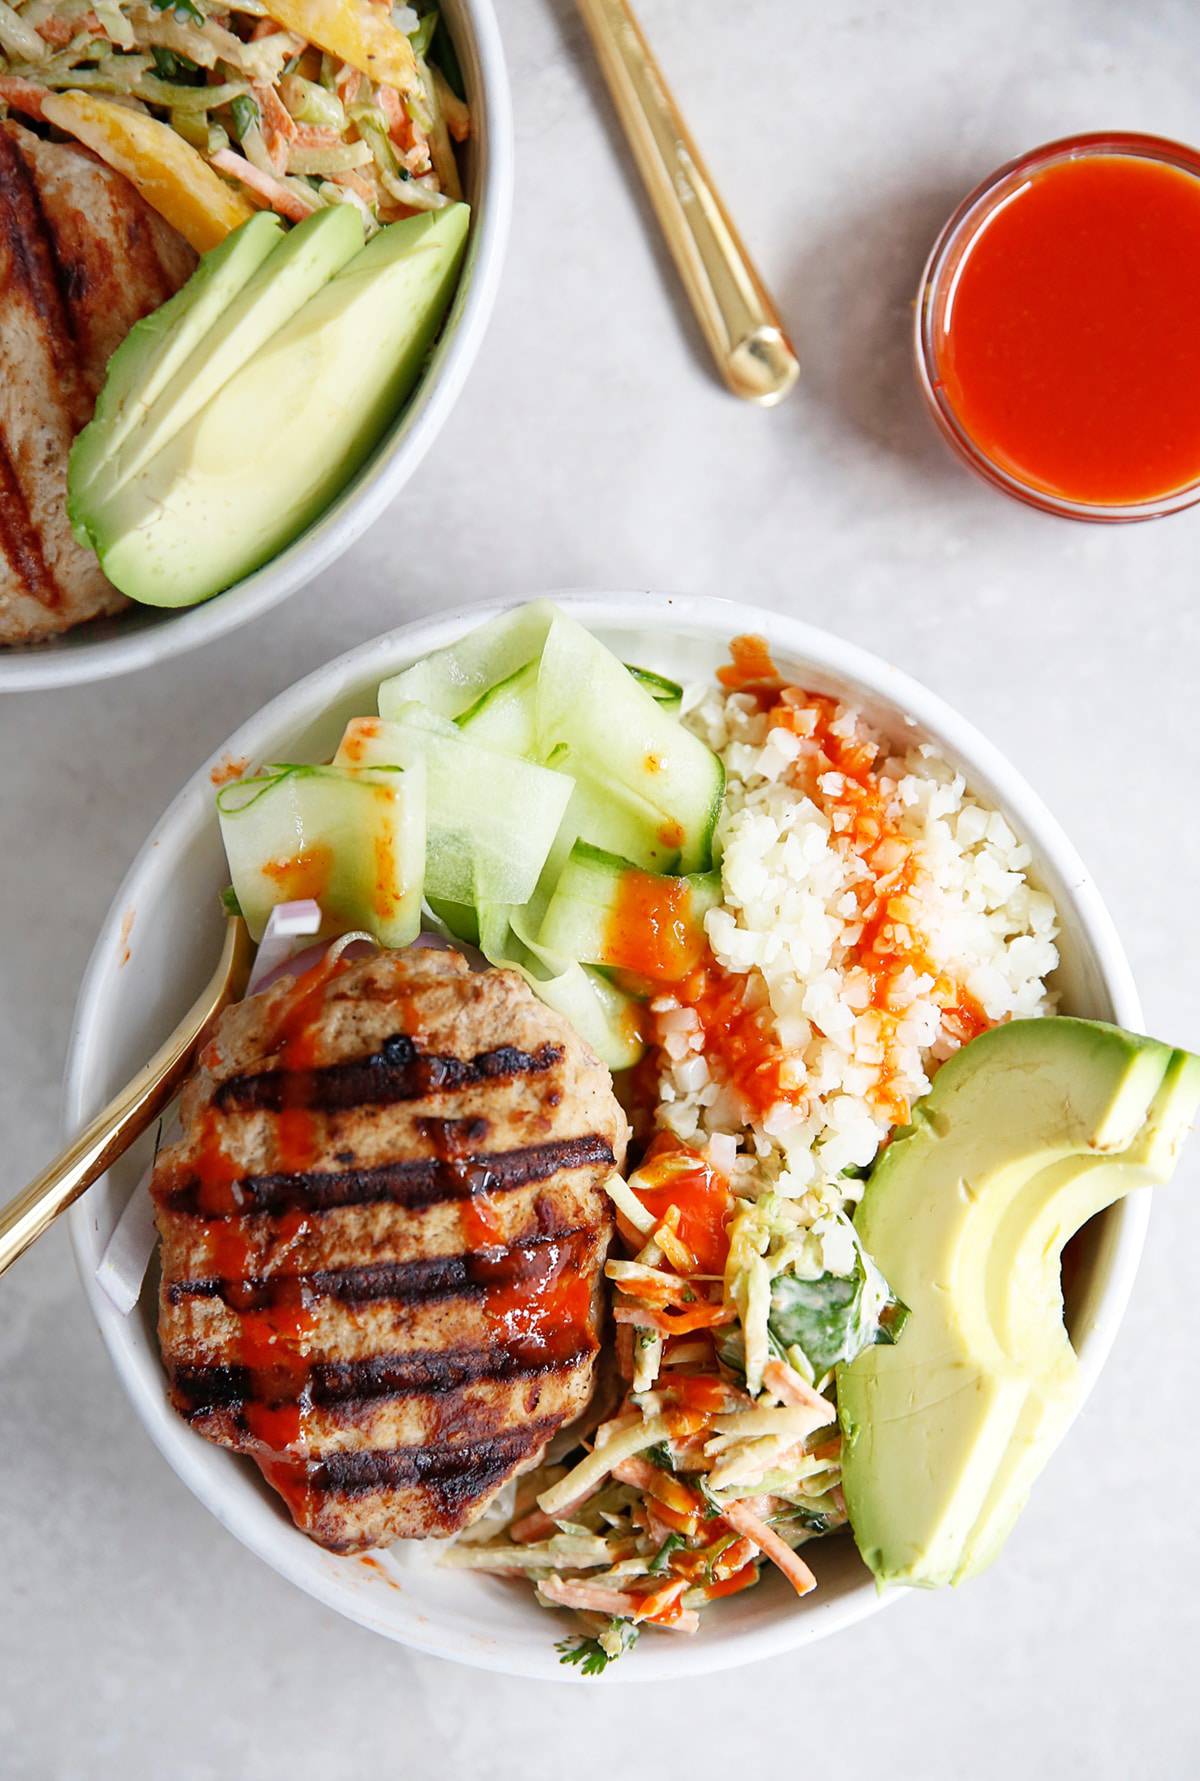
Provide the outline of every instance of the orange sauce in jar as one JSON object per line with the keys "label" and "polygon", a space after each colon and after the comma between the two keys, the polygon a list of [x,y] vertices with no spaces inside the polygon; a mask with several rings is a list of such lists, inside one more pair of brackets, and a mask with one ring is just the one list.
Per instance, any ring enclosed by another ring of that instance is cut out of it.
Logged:
{"label": "orange sauce in jar", "polygon": [[[1154,139],[1096,138],[1040,151],[1001,178],[962,220],[962,239],[933,278],[932,334],[925,348],[935,398],[987,463],[1053,505],[1132,509],[1165,500],[1200,481],[1200,156]],[[1118,152],[1122,140],[1142,144],[1142,152]]]}

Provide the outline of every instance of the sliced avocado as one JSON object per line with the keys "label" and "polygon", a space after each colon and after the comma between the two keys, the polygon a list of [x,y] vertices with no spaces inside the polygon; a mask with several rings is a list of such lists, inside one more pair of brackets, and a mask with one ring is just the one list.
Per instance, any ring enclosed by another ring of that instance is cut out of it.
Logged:
{"label": "sliced avocado", "polygon": [[315,519],[370,454],[411,390],[453,294],[468,225],[468,207],[455,203],[386,227],[267,340],[139,471],[119,486],[89,527],[106,573],[122,592],[148,604],[180,607],[207,598],[258,568]]}
{"label": "sliced avocado", "polygon": [[71,509],[78,507],[90,485],[102,475],[153,404],[261,266],[283,241],[283,223],[271,212],[259,212],[203,256],[186,284],[169,300],[136,324],[108,361],[104,383],[91,421],[76,438],[70,452],[69,493]]}
{"label": "sliced avocado", "polygon": [[1096,1213],[1138,1187],[1159,1185],[1169,1180],[1200,1099],[1200,1059],[1178,1050],[1172,1056],[1142,1128],[1130,1146],[1117,1157],[1071,1158],[1032,1178],[1023,1195],[1012,1205],[996,1235],[991,1279],[996,1326],[1014,1354],[1024,1354],[1039,1377],[1030,1390],[1015,1439],[1009,1446],[966,1547],[968,1557],[954,1581],[982,1571],[1000,1551],[1048,1454],[1065,1432],[1078,1405],[1074,1388],[1075,1358],[1063,1322],[1061,1259],[1066,1242]]}
{"label": "sliced avocado", "polygon": [[854,1224],[864,1245],[912,1314],[897,1346],[872,1348],[837,1373],[843,1434],[843,1478],[849,1516],[863,1557],[881,1582],[935,1585],[971,1576],[994,1557],[1077,1403],[1077,1366],[1063,1325],[1058,1266],[1063,1245],[1082,1224],[1133,1187],[1165,1182],[1200,1099],[1200,1060],[1102,1023],[1058,1017],[1010,1023],[978,1037],[943,1066],[908,1130],[891,1143],[869,1180]]}
{"label": "sliced avocado", "polygon": [[[69,484],[69,505],[74,523],[103,558],[113,532],[110,516],[119,496],[159,454],[265,346],[291,318],[363,248],[363,231],[358,212],[341,204],[317,211],[291,230],[223,310],[115,450],[105,452],[88,486]],[[265,407],[255,418],[260,426],[271,411]],[[159,604],[187,603],[167,598]]]}

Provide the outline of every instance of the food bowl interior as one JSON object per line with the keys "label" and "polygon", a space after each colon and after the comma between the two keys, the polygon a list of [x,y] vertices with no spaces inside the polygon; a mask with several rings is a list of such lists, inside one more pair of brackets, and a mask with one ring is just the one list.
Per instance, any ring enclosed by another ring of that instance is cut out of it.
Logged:
{"label": "food bowl interior", "polygon": [[[74,1130],[128,1078],[169,1031],[211,972],[222,939],[219,894],[228,879],[213,807],[212,769],[223,760],[329,759],[348,717],[372,712],[378,681],[488,616],[479,610],[405,628],[353,651],[285,693],[244,726],[190,781],[144,846],[110,912],[80,992],[68,1070],[66,1118]],[[71,1213],[72,1238],[86,1289],[114,1362],[144,1424],[177,1472],[228,1528],[284,1575],[354,1620],[417,1648],[510,1673],[573,1680],[578,1671],[560,1667],[552,1645],[571,1628],[536,1606],[526,1585],[436,1568],[436,1546],[396,1546],[376,1564],[326,1554],[295,1529],[252,1465],[193,1435],[167,1405],[149,1285],[133,1315],[124,1319],[97,1286],[93,1274],[121,1210],[149,1160],[148,1139],[93,1188]],[[991,746],[930,694],[879,660],[796,622],[720,601],[618,594],[564,601],[618,656],[684,681],[711,678],[736,631],[762,630],[788,678],[855,702],[888,734],[933,740],[1033,847],[1036,877],[1057,900],[1062,926],[1056,986],[1064,1011],[1138,1026],[1140,1013],[1125,959],[1087,873],[1049,814]],[[874,1612],[881,1601],[849,1538],[839,1537],[812,1549],[821,1587],[801,1604],[779,1575],[721,1605],[694,1639],[646,1637],[633,1658],[607,1672],[614,1681],[690,1675],[786,1651]],[[1093,1383],[1125,1305],[1149,1212],[1138,1195],[1095,1222],[1080,1255],[1069,1315],[1087,1389]]]}
{"label": "food bowl interior", "polygon": [[461,278],[451,309],[417,390],[368,460],[317,521],[263,567],[239,583],[199,605],[175,611],[135,605],[115,617],[89,623],[44,644],[0,649],[0,690],[30,690],[96,680],[142,668],[216,638],[270,609],[317,575],[348,549],[394,498],[420,462],[457,397],[490,316],[508,231],[512,178],[512,125],[506,69],[491,0],[441,0],[440,8],[458,55],[475,128],[461,160],[465,194],[473,209],[473,223]]}

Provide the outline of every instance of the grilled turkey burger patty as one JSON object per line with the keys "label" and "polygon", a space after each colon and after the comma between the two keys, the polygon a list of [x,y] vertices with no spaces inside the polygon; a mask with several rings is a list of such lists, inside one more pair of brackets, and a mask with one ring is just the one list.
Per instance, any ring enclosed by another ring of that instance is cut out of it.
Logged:
{"label": "grilled turkey burger patty", "polygon": [[472,972],[458,954],[417,948],[356,961],[329,960],[226,1011],[181,1100],[182,1137],[156,1158],[152,1189],[163,1246],[159,1336],[174,1405],[209,1440],[253,1455],[303,1530],[328,1548],[350,1552],[404,1537],[445,1536],[472,1523],[508,1478],[538,1462],[551,1436],[589,1401],[602,1319],[601,1273],[613,1221],[603,1182],[623,1161],[628,1129],[605,1067],[513,971]]}
{"label": "grilled turkey burger patty", "polygon": [[48,142],[10,120],[0,123],[0,645],[37,642],[89,619],[118,611],[128,603],[106,579],[94,554],[74,540],[67,514],[67,455],[75,435],[90,418],[110,357],[136,322],[167,300],[189,278],[196,258],[184,240],[151,208],[127,180],[76,144]]}

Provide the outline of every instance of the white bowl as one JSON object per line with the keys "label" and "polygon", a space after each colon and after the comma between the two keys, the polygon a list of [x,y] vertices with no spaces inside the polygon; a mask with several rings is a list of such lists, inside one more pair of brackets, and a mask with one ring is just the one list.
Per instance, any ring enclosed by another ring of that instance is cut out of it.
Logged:
{"label": "white bowl", "polygon": [[[228,760],[328,759],[348,716],[371,711],[378,681],[498,610],[479,608],[405,627],[343,655],[270,703],[193,776],[149,837],[112,906],[82,984],[71,1041],[66,1090],[66,1127],[75,1132],[138,1067],[175,1023],[210,973],[220,944],[219,892],[227,880],[209,773]],[[543,1678],[574,1678],[578,1671],[560,1667],[553,1646],[570,1628],[534,1605],[531,1591],[504,1581],[435,1569],[428,1547],[388,1554],[383,1570],[325,1553],[294,1528],[251,1464],[202,1440],[169,1408],[155,1335],[153,1294],[126,1320],[96,1285],[93,1272],[146,1157],[145,1145],[93,1188],[71,1213],[72,1237],[84,1285],[118,1372],[146,1428],[179,1476],[228,1528],[283,1575],[348,1617],[412,1647],[484,1668]],[[1043,804],[995,749],[939,699],[889,665],[829,635],[771,612],[714,600],[616,593],[568,598],[563,602],[622,657],[683,680],[710,676],[738,631],[761,631],[784,671],[802,684],[847,698],[893,734],[907,726],[936,743],[1033,848],[1036,875],[1057,901],[1062,923],[1059,988],[1065,1010],[1138,1028],[1141,1017],[1135,987],[1113,926],[1081,861]],[[617,1681],[693,1675],[784,1652],[827,1635],[877,1610],[881,1602],[848,1537],[812,1549],[821,1587],[801,1603],[776,1574],[712,1612],[695,1639],[644,1637],[635,1653],[607,1673]],[[1127,1303],[1148,1219],[1149,1197],[1136,1194],[1093,1226],[1070,1316],[1086,1393],[1094,1383]]]}
{"label": "white bowl", "polygon": [[500,31],[490,0],[441,0],[441,9],[454,40],[472,113],[474,132],[464,169],[466,194],[473,208],[473,224],[459,287],[430,364],[413,397],[364,466],[313,525],[260,569],[207,602],[175,611],[134,605],[116,617],[87,625],[44,644],[0,649],[0,692],[40,689],[104,679],[151,665],[217,638],[277,605],[340,557],[399,494],[426,454],[451,411],[477,353],[494,306],[509,228],[513,183],[513,126],[508,78]]}

